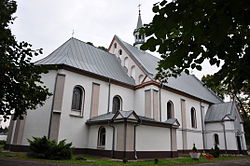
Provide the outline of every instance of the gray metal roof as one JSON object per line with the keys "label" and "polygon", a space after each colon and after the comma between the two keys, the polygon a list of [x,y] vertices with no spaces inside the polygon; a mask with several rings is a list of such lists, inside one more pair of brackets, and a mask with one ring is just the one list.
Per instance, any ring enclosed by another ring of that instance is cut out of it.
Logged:
{"label": "gray metal roof", "polygon": [[85,123],[90,124],[95,124],[101,122],[105,122],[112,121],[116,116],[114,115],[120,114],[124,119],[129,118],[130,115],[134,113],[139,119],[138,120],[143,122],[158,123],[164,124],[167,125],[174,125],[175,121],[178,125],[179,124],[178,120],[174,118],[171,119],[167,121],[163,122],[158,121],[151,118],[146,117],[142,116],[138,116],[135,111],[131,110],[132,111],[123,111],[121,110],[116,113],[117,114],[109,113],[103,114],[96,117],[94,117],[90,119]]}
{"label": "gray metal roof", "polygon": [[[223,101],[218,97],[210,90],[202,84],[202,82],[193,75],[188,75],[184,73],[179,76],[179,77],[175,78],[173,77],[168,79],[168,83],[164,83],[165,86],[181,91],[193,96],[204,100],[213,103],[220,103]],[[125,48],[124,49],[128,51],[132,57],[133,58],[140,64],[145,71],[145,72],[149,73],[149,77],[153,79],[154,77],[157,73],[156,67],[158,66],[158,62],[160,59],[144,51],[140,50],[137,48],[121,40],[119,37],[115,36]]]}
{"label": "gray metal roof", "polygon": [[208,109],[205,116],[205,122],[211,122],[222,121],[225,116],[227,116],[232,120],[236,119],[235,118],[235,116],[233,116],[233,111],[236,107],[235,106],[235,102],[226,102],[228,103],[223,103],[215,104],[211,105]]}
{"label": "gray metal roof", "polygon": [[70,38],[70,39],[53,52],[48,56],[36,62],[36,64],[51,65],[65,65],[79,69],[85,71],[116,80],[123,83],[131,85],[135,85],[134,80],[130,77],[127,74],[121,66],[115,55],[114,55],[90,45],[83,42],[79,40],[74,38]]}

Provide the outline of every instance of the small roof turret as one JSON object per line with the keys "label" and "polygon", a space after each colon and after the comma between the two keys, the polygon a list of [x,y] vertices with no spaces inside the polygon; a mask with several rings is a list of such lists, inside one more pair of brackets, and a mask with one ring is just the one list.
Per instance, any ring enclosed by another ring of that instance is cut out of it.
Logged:
{"label": "small roof turret", "polygon": [[139,30],[143,27],[141,16],[141,12],[140,8],[141,4],[138,5],[139,9],[139,14],[136,28],[133,33],[134,37],[135,37],[135,41],[133,45],[134,46],[135,46],[140,49],[140,47],[144,42],[145,44],[145,36],[144,34],[140,34]]}

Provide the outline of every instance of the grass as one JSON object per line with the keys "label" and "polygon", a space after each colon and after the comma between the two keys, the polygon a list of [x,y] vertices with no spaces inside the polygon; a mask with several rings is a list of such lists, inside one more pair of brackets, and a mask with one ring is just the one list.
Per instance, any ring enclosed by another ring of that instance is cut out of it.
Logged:
{"label": "grass", "polygon": [[[4,157],[8,158],[26,160],[32,160],[46,162],[66,163],[77,164],[96,165],[134,165],[138,166],[153,165],[165,165],[167,166],[178,165],[193,164],[211,162],[219,160],[233,160],[245,157],[249,158],[249,156],[245,156],[241,157],[238,156],[234,157],[222,157],[214,159],[205,159],[201,157],[200,160],[193,160],[189,157],[178,158],[168,159],[159,159],[158,164],[154,164],[154,159],[144,161],[142,160],[134,161],[130,161],[126,164],[124,164],[121,160],[119,161],[114,160],[110,159],[106,159],[94,158],[82,156],[75,156],[75,154],[71,160],[50,160],[38,159],[30,158],[24,153],[3,152],[2,152],[0,152],[0,157]],[[83,160],[77,160],[77,158],[78,158]]]}

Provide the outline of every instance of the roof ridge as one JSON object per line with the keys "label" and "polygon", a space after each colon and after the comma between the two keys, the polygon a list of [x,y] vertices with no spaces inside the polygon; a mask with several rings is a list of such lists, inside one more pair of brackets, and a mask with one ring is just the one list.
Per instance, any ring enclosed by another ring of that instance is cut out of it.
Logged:
{"label": "roof ridge", "polygon": [[[108,53],[111,54],[111,53],[102,49],[101,49],[93,44],[94,45],[88,44],[88,43],[76,38],[72,37],[73,39],[78,40],[78,41],[90,46],[91,46],[97,49]],[[104,47],[104,46],[103,45],[103,47]]]}

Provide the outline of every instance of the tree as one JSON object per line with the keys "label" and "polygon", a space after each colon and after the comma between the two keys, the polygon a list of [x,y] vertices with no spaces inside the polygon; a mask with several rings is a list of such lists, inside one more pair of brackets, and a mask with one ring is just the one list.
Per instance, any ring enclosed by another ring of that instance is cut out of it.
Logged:
{"label": "tree", "polygon": [[171,76],[176,76],[183,72],[189,73],[190,68],[192,69],[203,70],[201,65],[204,60],[209,60],[210,64],[220,66],[220,70],[213,75],[213,82],[217,85],[222,84],[228,87],[233,87],[230,89],[238,93],[243,89],[249,91],[250,65],[249,45],[250,41],[250,5],[249,0],[229,0],[175,0],[168,3],[167,0],[163,0],[163,1],[154,5],[153,10],[155,15],[151,23],[141,30],[141,33],[145,33],[149,39],[142,45],[141,49],[160,52],[162,58],[159,63],[157,68],[159,71],[156,77],[157,78],[164,81]]}
{"label": "tree", "polygon": [[47,98],[50,94],[47,88],[41,85],[43,82],[39,79],[41,79],[41,74],[46,73],[47,69],[45,67],[34,65],[36,64],[31,63],[31,58],[38,55],[42,53],[42,49],[36,50],[31,49],[31,45],[26,42],[17,42],[8,25],[13,24],[14,18],[12,14],[16,12],[17,6],[16,2],[11,0],[0,0],[0,65],[0,115],[4,115],[3,116],[5,120],[9,118],[9,115],[13,115],[13,119],[22,119],[25,114],[27,109],[34,109],[38,105],[42,105]]}

